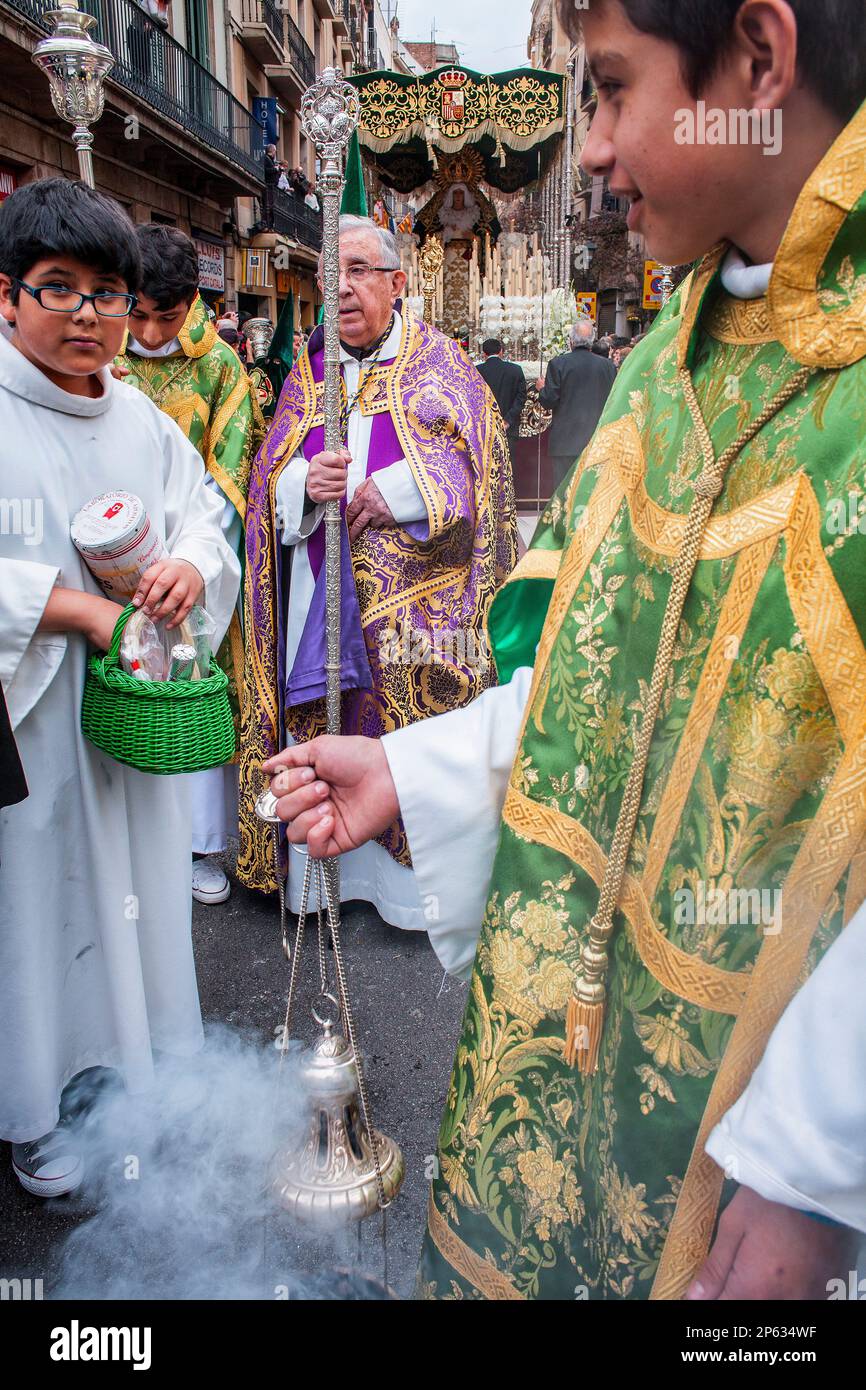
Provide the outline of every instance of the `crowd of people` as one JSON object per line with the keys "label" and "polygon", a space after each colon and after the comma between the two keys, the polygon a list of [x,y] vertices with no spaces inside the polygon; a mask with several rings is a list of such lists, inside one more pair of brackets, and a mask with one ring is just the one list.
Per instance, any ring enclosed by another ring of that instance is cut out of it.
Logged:
{"label": "crowd of people", "polygon": [[275,190],[290,194],[301,203],[316,213],[320,212],[320,204],[313,184],[308,180],[300,166],[291,168],[286,160],[277,160],[277,147],[273,144],[268,144],[263,151],[263,196],[261,202],[261,216],[260,231],[274,230],[275,206]]}
{"label": "crowd of people", "polygon": [[[19,1183],[37,1197],[74,1191],[83,1175],[74,1127],[58,1122],[64,1088],[84,1070],[113,1067],[133,1092],[154,1084],[154,1050],[189,1056],[203,1043],[191,939],[191,899],[223,901],[230,886],[214,855],[238,828],[238,880],[266,894],[282,879],[297,911],[308,860],[340,855],[341,896],[370,902],[393,928],[425,932],[445,971],[470,983],[430,1194],[418,1289],[428,1299],[820,1299],[854,1264],[866,1224],[866,1021],[855,982],[866,968],[863,527],[838,526],[834,498],[850,496],[863,474],[866,68],[855,0],[603,1],[578,15],[599,98],[581,163],[633,201],[630,219],[661,263],[693,267],[642,339],[599,344],[586,318],[536,385],[552,420],[557,487],[520,559],[510,457],[521,387],[492,339],[480,373],[460,345],[411,314],[393,233],[365,217],[339,221],[340,448],[325,448],[323,326],[301,346],[267,430],[227,323],[213,324],[199,295],[193,243],[172,228],[133,225],[121,207],[82,184],[52,178],[17,189],[0,208],[0,683],[0,770],[0,1125]],[[138,578],[131,605],[174,633],[197,605],[207,610],[235,704],[236,758],[196,774],[155,776],[110,758],[82,734],[81,705],[89,653],[108,650],[123,607],[100,587],[69,532],[81,505],[120,487],[140,500],[164,551]],[[755,145],[673,147],[674,113],[697,101],[784,111],[786,141],[772,161]],[[325,508],[340,503],[342,737],[327,735]],[[284,828],[278,855],[253,806],[269,784]]]}

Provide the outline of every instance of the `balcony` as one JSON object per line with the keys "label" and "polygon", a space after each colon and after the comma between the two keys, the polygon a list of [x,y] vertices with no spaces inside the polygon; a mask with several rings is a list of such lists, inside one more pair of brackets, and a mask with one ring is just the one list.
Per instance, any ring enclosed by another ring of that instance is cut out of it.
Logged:
{"label": "balcony", "polygon": [[331,21],[334,25],[335,37],[344,23],[343,16],[343,0],[313,0],[314,9],[319,19]]}
{"label": "balcony", "polygon": [[322,215],[314,211],[294,195],[276,189],[274,203],[274,230],[284,236],[292,239],[316,253],[321,249],[322,237]]}
{"label": "balcony", "polygon": [[[227,188],[233,181],[237,193],[260,181],[260,162],[256,155],[253,134],[259,134],[249,111],[175,40],[131,0],[80,0],[79,7],[98,18],[91,35],[110,49],[116,60],[108,80],[105,125],[106,133],[112,128],[110,91],[113,85],[134,96],[176,129],[176,149],[169,154],[163,140],[161,157],[190,161],[185,146],[184,135],[244,172],[239,188],[237,178],[224,181]],[[51,27],[43,16],[53,8],[52,0],[0,0],[0,11],[9,8],[45,32]],[[128,158],[145,157],[145,140],[128,140]],[[24,87],[31,90],[39,80],[31,67]],[[122,119],[123,102],[116,103]],[[25,47],[25,38],[19,37],[18,44]],[[202,167],[201,175],[206,178],[208,171]],[[46,99],[49,86],[44,82]]]}
{"label": "balcony", "polygon": [[315,80],[315,57],[296,24],[286,12],[282,16],[284,24],[284,38],[282,62],[263,65],[265,74],[279,94],[295,102]]}
{"label": "balcony", "polygon": [[283,37],[283,14],[274,0],[242,0],[241,25],[241,37],[244,44],[258,62],[263,66],[284,61]]}

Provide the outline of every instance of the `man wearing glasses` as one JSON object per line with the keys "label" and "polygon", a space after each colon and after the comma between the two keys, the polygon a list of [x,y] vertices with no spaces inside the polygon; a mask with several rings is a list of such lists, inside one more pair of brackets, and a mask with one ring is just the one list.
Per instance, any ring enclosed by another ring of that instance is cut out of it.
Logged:
{"label": "man wearing glasses", "polygon": [[[338,500],[345,520],[342,536],[342,650],[343,732],[375,737],[468,703],[496,681],[483,630],[487,607],[516,561],[516,523],[505,430],[491,394],[460,346],[412,314],[402,299],[405,283],[393,234],[368,219],[344,216],[340,223],[339,325],[342,386],[342,449],[325,451],[323,410],[324,332],[318,328],[286,381],[268,439],[252,471],[249,494],[246,611],[248,704],[242,737],[240,878],[262,891],[275,886],[271,848],[251,810],[262,783],[261,763],[288,743],[308,740],[325,730],[324,504]],[[341,897],[372,902],[386,922],[405,929],[425,929],[434,906],[420,901],[402,825],[398,819],[374,842],[342,858]],[[305,859],[301,851],[289,855],[289,899],[298,908]]]}

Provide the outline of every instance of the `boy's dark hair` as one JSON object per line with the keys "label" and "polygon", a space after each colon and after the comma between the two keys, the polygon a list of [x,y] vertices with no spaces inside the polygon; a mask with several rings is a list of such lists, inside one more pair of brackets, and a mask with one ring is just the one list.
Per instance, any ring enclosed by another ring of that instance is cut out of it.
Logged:
{"label": "boy's dark hair", "polygon": [[492,338],[485,340],[482,344],[482,352],[486,355],[494,355],[502,352],[502,344],[500,340]]}
{"label": "boy's dark hair", "polygon": [[[803,83],[830,111],[847,123],[866,98],[866,44],[863,40],[864,12],[863,0],[787,0],[798,25],[798,72]],[[698,99],[725,56],[736,15],[745,0],[617,0],[632,25],[640,31],[674,43],[681,51],[685,81],[693,98]],[[559,0],[561,23],[575,41],[579,30],[579,15],[572,0]]]}
{"label": "boy's dark hair", "polygon": [[163,311],[173,308],[182,301],[190,305],[198,292],[199,265],[197,252],[191,239],[179,229],[149,222],[136,228],[142,263],[142,272],[137,292],[155,302],[158,310]]}
{"label": "boy's dark hair", "polygon": [[[53,177],[24,185],[8,196],[0,207],[0,272],[22,281],[37,262],[53,255],[70,257],[96,269],[120,277],[132,293],[136,290],[140,272],[140,255],[133,224],[124,210],[113,200],[97,192],[82,182]],[[19,288],[13,285],[12,302],[18,303]]]}

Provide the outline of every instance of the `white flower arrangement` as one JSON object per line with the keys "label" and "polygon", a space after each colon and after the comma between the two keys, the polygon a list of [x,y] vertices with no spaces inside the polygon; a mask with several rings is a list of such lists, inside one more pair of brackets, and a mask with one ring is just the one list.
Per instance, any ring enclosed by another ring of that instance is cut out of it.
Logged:
{"label": "white flower arrangement", "polygon": [[546,360],[568,351],[569,334],[577,316],[575,297],[571,290],[556,288],[547,298],[545,305],[543,349]]}

